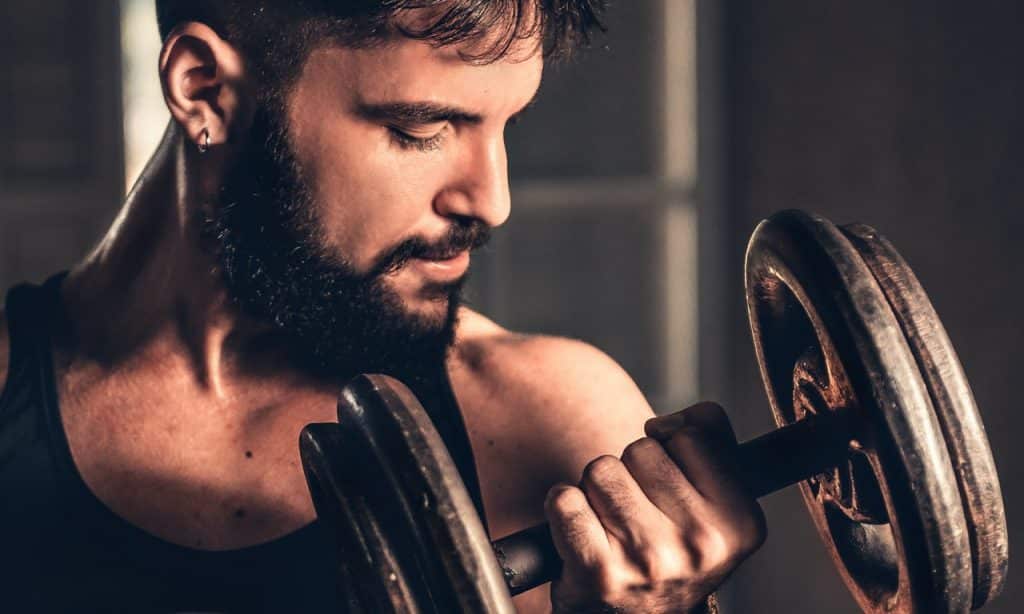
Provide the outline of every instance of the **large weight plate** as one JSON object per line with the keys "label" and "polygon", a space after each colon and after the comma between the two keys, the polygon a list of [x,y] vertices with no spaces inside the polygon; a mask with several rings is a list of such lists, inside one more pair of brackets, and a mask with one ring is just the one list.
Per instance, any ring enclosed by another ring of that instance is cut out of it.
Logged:
{"label": "large weight plate", "polygon": [[877,280],[905,334],[930,393],[955,471],[970,537],[973,577],[972,607],[977,610],[1000,593],[1004,585],[1008,563],[1008,540],[1004,508],[999,481],[983,423],[965,374],[951,342],[926,293],[913,272],[891,243],[868,225],[856,224],[840,228],[857,249]]}
{"label": "large weight plate", "polygon": [[848,464],[801,484],[801,490],[816,527],[849,589],[864,612],[967,612],[972,602],[971,548],[956,478],[943,435],[915,357],[882,289],[854,246],[841,231],[825,219],[797,211],[785,211],[762,222],[752,236],[745,259],[748,314],[763,380],[777,424],[782,426],[809,414],[846,408],[853,415],[855,436],[850,445]]}
{"label": "large weight plate", "polygon": [[347,385],[339,396],[337,424],[313,424],[305,428],[300,438],[300,450],[307,479],[320,520],[335,534],[342,558],[339,580],[350,610],[369,613],[448,613],[453,612],[511,614],[515,611],[487,535],[455,465],[431,421],[412,393],[398,381],[383,375],[361,375]]}

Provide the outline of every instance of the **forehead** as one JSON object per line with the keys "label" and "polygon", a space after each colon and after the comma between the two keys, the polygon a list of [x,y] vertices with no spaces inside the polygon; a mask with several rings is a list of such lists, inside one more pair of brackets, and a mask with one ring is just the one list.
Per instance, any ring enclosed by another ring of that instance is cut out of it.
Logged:
{"label": "forehead", "polygon": [[383,45],[360,49],[331,44],[317,48],[310,55],[302,74],[299,85],[313,88],[338,100],[353,100],[357,102],[379,102],[387,100],[409,100],[459,105],[485,114],[489,111],[501,111],[507,106],[524,105],[539,88],[543,70],[543,60],[539,45],[533,39],[521,41],[503,58],[484,64],[467,61],[464,54],[473,50],[456,46],[436,47],[424,42],[405,38],[397,38]]}

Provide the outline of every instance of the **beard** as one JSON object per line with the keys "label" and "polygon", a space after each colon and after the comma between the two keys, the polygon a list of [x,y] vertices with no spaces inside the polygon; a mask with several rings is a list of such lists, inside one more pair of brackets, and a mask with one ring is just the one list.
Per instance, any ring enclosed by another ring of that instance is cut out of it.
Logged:
{"label": "beard", "polygon": [[207,208],[203,237],[214,252],[230,300],[244,314],[269,324],[284,337],[291,365],[316,378],[340,381],[361,372],[385,373],[401,378],[420,378],[425,369],[436,369],[453,342],[464,279],[448,284],[428,283],[421,288],[420,297],[438,303],[443,315],[417,314],[404,307],[401,297],[386,282],[386,276],[401,269],[411,258],[443,259],[486,244],[490,229],[477,219],[457,218],[443,239],[433,243],[413,236],[379,255],[368,273],[358,273],[344,254],[329,253],[325,239],[328,231],[317,217],[317,205],[288,140],[282,112],[271,111],[267,104],[256,116],[248,147],[229,167],[218,201]]}

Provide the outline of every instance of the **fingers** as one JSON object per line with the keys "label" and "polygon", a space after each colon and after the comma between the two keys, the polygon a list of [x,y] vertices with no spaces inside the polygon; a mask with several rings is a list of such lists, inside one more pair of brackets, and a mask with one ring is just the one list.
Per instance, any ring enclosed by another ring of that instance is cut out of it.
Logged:
{"label": "fingers", "polygon": [[751,498],[736,469],[735,460],[735,444],[727,445],[708,437],[707,432],[691,425],[679,429],[663,444],[666,452],[676,464],[706,504],[689,508],[703,528],[699,531],[705,544],[701,549],[709,560],[724,564],[744,558],[759,547],[765,536],[765,522],[763,512],[755,499]]}
{"label": "fingers", "polygon": [[557,549],[576,550],[572,555],[582,567],[597,567],[621,556],[645,559],[646,553],[663,545],[676,543],[681,536],[680,528],[690,516],[687,503],[700,497],[658,443],[647,438],[627,449],[623,460],[608,456],[599,457],[585,467],[579,488],[560,485],[549,492],[546,509]]}
{"label": "fingers", "polygon": [[734,445],[738,442],[731,424],[724,410],[720,405],[710,402],[702,402],[680,411],[648,420],[645,426],[645,435],[660,440],[668,440],[679,428],[690,427],[695,427]]}
{"label": "fingers", "polygon": [[[632,586],[646,586],[652,583],[679,577],[685,570],[692,569],[693,558],[682,542],[681,530],[650,500],[623,461],[611,456],[603,456],[591,462],[584,471],[579,488],[560,487],[549,493],[547,510],[557,551],[574,550],[564,566],[569,575],[584,584],[593,584],[605,596],[625,592]],[[633,451],[630,456],[635,459],[640,455]],[[651,439],[650,444],[661,447]],[[665,462],[671,464],[666,455]]]}
{"label": "fingers", "polygon": [[549,490],[544,507],[551,531],[553,542],[558,553],[567,566],[585,569],[593,569],[606,559],[610,549],[607,535],[604,528],[582,490],[567,484],[559,484]]}
{"label": "fingers", "polygon": [[646,497],[668,518],[678,526],[685,526],[693,508],[703,504],[701,496],[680,469],[676,462],[669,456],[662,444],[649,437],[637,440],[623,451],[622,462]]}
{"label": "fingers", "polygon": [[648,497],[624,462],[612,456],[602,456],[588,464],[583,473],[581,487],[596,515],[607,532],[628,550],[634,552],[645,547],[666,523],[663,514]]}
{"label": "fingers", "polygon": [[[753,552],[763,539],[763,516],[739,490],[716,484],[716,480],[729,481],[727,475],[718,476],[723,445],[709,442],[708,432],[691,425],[677,428],[664,443],[647,436],[627,446],[622,459],[602,455],[586,467],[579,488],[565,485],[553,488],[548,495],[546,510],[555,546],[565,563],[561,578],[552,585],[552,601],[565,611],[590,611],[595,604],[641,612],[687,611],[723,580],[740,561]],[[709,411],[710,420],[717,420],[713,409]],[[727,433],[720,423],[718,433]],[[700,493],[704,487],[711,496]]]}
{"label": "fingers", "polygon": [[700,403],[677,413],[649,420],[645,427],[645,432],[662,443],[665,450],[703,500],[708,502],[723,522],[732,526],[731,533],[740,536],[738,550],[751,551],[758,547],[765,533],[763,512],[757,502],[749,496],[738,463],[738,444],[732,427],[723,409],[715,403]]}
{"label": "fingers", "polygon": [[709,500],[727,503],[744,496],[744,488],[738,477],[735,462],[736,437],[727,416],[720,405],[704,402],[672,414],[649,420],[645,426],[645,432],[651,437],[660,441],[669,455],[701,495]]}
{"label": "fingers", "polygon": [[563,485],[550,490],[545,506],[555,546],[566,563],[562,578],[552,586],[552,599],[570,609],[600,603],[637,611],[664,611],[667,603],[676,611],[680,604],[695,603],[724,578],[764,540],[763,516],[757,504],[746,495],[729,463],[737,445],[732,430],[720,407],[703,404],[676,415],[648,422],[648,435],[625,448],[621,460],[611,456],[599,457],[587,466],[578,487]]}

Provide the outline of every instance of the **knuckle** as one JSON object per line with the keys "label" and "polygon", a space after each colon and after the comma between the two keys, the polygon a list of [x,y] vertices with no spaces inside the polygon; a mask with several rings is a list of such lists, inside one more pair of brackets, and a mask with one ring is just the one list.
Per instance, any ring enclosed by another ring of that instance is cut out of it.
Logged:
{"label": "knuckle", "polygon": [[668,445],[680,449],[691,449],[700,444],[703,438],[702,430],[694,426],[685,426],[676,431],[669,440]]}
{"label": "knuckle", "polygon": [[702,566],[715,567],[721,565],[734,565],[746,558],[761,546],[766,536],[763,519],[751,514],[722,523],[705,527],[695,541],[698,545]]}
{"label": "knuckle", "polygon": [[711,401],[704,401],[699,403],[693,408],[702,412],[707,416],[725,419],[727,418],[727,414],[724,408],[718,403]]}
{"label": "knuckle", "polygon": [[720,529],[721,539],[732,556],[740,559],[744,558],[759,548],[766,537],[766,531],[764,517],[760,508],[755,501],[748,510],[731,518],[726,526]]}
{"label": "knuckle", "polygon": [[689,577],[697,575],[700,571],[708,558],[700,543],[696,540],[691,539],[682,541],[681,551],[683,552],[685,574]]}
{"label": "knuckle", "polygon": [[546,497],[544,506],[549,515],[553,515],[559,517],[566,517],[579,513],[583,506],[587,505],[585,496],[579,489],[573,486],[561,484],[553,487],[549,490]]}
{"label": "knuckle", "polygon": [[735,435],[732,425],[724,408],[716,403],[706,401],[698,406],[699,419],[695,421],[700,425],[706,437],[710,437],[720,444],[736,444]]}
{"label": "knuckle", "polygon": [[726,564],[738,557],[736,535],[727,529],[716,527],[708,529],[704,532],[700,541],[699,549],[701,553],[701,565],[711,568]]}
{"label": "knuckle", "polygon": [[612,566],[608,565],[603,565],[592,570],[593,576],[593,581],[599,595],[606,598],[618,594],[622,589],[625,583],[624,575]]}
{"label": "knuckle", "polygon": [[638,562],[643,573],[651,582],[659,582],[677,578],[683,573],[688,555],[687,549],[680,543],[665,540],[649,542],[640,549]]}
{"label": "knuckle", "polygon": [[622,462],[613,456],[609,455],[603,455],[591,461],[584,469],[582,481],[588,484],[601,484],[614,479],[621,475],[623,468]]}
{"label": "knuckle", "polygon": [[624,450],[622,456],[622,462],[628,466],[637,462],[641,459],[657,453],[662,449],[660,444],[655,439],[648,437],[644,437],[629,444]]}
{"label": "knuckle", "polygon": [[719,534],[713,527],[706,527],[694,528],[686,532],[681,541],[681,550],[683,554],[686,573],[692,575],[698,575],[714,569],[724,562],[726,547]]}

